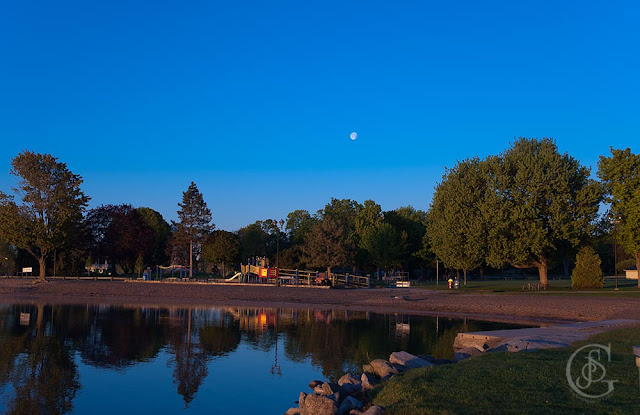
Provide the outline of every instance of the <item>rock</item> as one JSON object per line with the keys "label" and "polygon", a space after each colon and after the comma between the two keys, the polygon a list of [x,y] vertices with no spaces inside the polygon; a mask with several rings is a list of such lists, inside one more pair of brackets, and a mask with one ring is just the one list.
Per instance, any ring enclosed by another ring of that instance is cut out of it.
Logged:
{"label": "rock", "polygon": [[400,373],[405,372],[403,371],[409,370],[409,368],[405,366],[398,364],[394,363],[390,363],[391,367],[395,368]]}
{"label": "rock", "polygon": [[344,393],[344,389],[336,383],[330,382],[326,382],[322,384],[323,393],[325,395],[329,395],[333,394],[337,392],[341,392]]}
{"label": "rock", "polygon": [[339,408],[338,413],[338,415],[346,415],[350,413],[353,409],[357,409],[358,410],[362,409],[363,403],[358,400],[350,396],[348,396],[342,403]]}
{"label": "rock", "polygon": [[316,386],[321,386],[324,382],[320,380],[312,380],[309,384],[309,388],[313,390],[314,390]]}
{"label": "rock", "polygon": [[301,408],[290,407],[287,411],[286,411],[284,415],[301,415],[302,413],[302,412]]}
{"label": "rock", "polygon": [[338,381],[338,385],[339,385],[344,389],[347,394],[353,394],[358,392],[362,389],[361,380],[350,373],[347,373],[341,377]]}
{"label": "rock", "polygon": [[361,380],[356,377],[350,373],[348,373],[344,375],[338,380],[338,385],[342,386],[346,383],[354,385],[357,385],[361,384]]}
{"label": "rock", "polygon": [[395,368],[388,362],[384,360],[380,359],[376,359],[372,361],[371,360],[370,365],[372,366],[375,373],[379,378],[384,379],[390,378],[390,377],[399,373],[399,371]]}
{"label": "rock", "polygon": [[328,395],[324,395],[328,398],[332,400],[336,403],[337,406],[341,406],[340,405],[343,401],[347,395],[345,393],[341,392],[335,392],[335,393]]}
{"label": "rock", "polygon": [[413,369],[422,367],[433,366],[433,363],[406,352],[404,350],[399,352],[394,352],[390,355],[389,360],[390,363],[400,365],[410,369]]}
{"label": "rock", "polygon": [[372,406],[364,412],[363,411],[362,415],[382,415],[384,411],[384,409],[383,407],[378,405],[373,405],[375,406]]}
{"label": "rock", "polygon": [[454,360],[457,362],[483,353],[482,351],[474,347],[468,347],[459,350],[455,353]]}
{"label": "rock", "polygon": [[380,383],[378,381],[374,376],[366,372],[362,374],[361,379],[361,384],[363,389],[366,390],[371,390],[378,383]]}
{"label": "rock", "polygon": [[354,409],[349,412],[349,415],[362,415],[363,412],[359,410],[355,409]]}
{"label": "rock", "polygon": [[376,373],[373,367],[374,366],[368,365],[370,364],[366,364],[362,366],[362,368],[364,373],[370,373],[375,375]]}
{"label": "rock", "polygon": [[299,396],[298,403],[298,404],[300,408],[304,408],[305,400],[307,396],[308,395],[304,392],[301,392]]}
{"label": "rock", "polygon": [[303,408],[302,415],[337,415],[338,408],[335,402],[325,396],[317,395],[308,395],[305,399],[305,407]]}
{"label": "rock", "polygon": [[425,356],[421,356],[421,358],[435,365],[439,365],[448,364],[452,363],[454,361],[447,359],[438,359],[432,356],[428,355],[423,355]]}

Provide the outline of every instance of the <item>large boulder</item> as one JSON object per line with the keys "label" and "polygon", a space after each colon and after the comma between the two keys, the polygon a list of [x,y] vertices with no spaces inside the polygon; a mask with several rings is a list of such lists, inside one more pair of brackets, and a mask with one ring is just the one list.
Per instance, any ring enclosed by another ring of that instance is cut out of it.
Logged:
{"label": "large boulder", "polygon": [[302,412],[301,408],[290,407],[287,411],[286,411],[284,415],[301,415],[302,413]]}
{"label": "large boulder", "polygon": [[341,377],[338,381],[338,385],[339,385],[344,389],[347,394],[352,394],[358,392],[362,389],[361,380],[354,376],[350,372]]}
{"label": "large boulder", "polygon": [[344,393],[344,389],[339,385],[337,383],[331,382],[324,382],[322,386],[323,394],[326,395],[330,395],[335,393],[338,392]]}
{"label": "large boulder", "polygon": [[338,411],[338,415],[347,415],[354,409],[361,410],[363,405],[360,401],[350,396],[346,397],[340,406]]}
{"label": "large boulder", "polygon": [[375,375],[375,371],[373,367],[369,364],[366,364],[362,366],[362,368],[364,373],[370,373]]}
{"label": "large boulder", "polygon": [[321,386],[324,382],[320,380],[312,380],[309,384],[309,388],[313,390],[314,390],[316,386]]}
{"label": "large boulder", "polygon": [[384,409],[383,407],[378,405],[373,405],[375,406],[372,406],[366,411],[361,414],[363,415],[382,415],[384,411]]}
{"label": "large boulder", "polygon": [[475,356],[483,353],[482,351],[474,347],[469,347],[458,350],[455,354],[454,359],[456,362]]}
{"label": "large boulder", "polygon": [[433,364],[425,360],[404,351],[394,352],[390,355],[389,360],[390,363],[400,365],[410,369],[413,369],[422,367],[433,366]]}
{"label": "large boulder", "polygon": [[438,359],[432,356],[428,355],[425,355],[421,357],[421,358],[435,365],[439,365],[448,364],[452,363],[454,361],[447,359]]}
{"label": "large boulder", "polygon": [[305,399],[305,403],[304,407],[302,411],[302,415],[337,415],[338,411],[338,407],[335,401],[325,396],[312,394],[313,395],[308,395]]}
{"label": "large boulder", "polygon": [[372,375],[366,372],[361,375],[361,384],[363,389],[365,390],[369,390],[373,389],[374,386],[379,383],[377,379]]}
{"label": "large boulder", "polygon": [[307,395],[305,392],[301,392],[299,396],[298,403],[299,407],[302,408],[304,407],[305,400]]}
{"label": "large boulder", "polygon": [[342,386],[346,383],[357,385],[361,383],[361,380],[356,377],[352,374],[348,373],[344,375],[337,381],[338,385]]}
{"label": "large boulder", "polygon": [[387,361],[380,359],[376,359],[372,361],[371,360],[370,364],[373,369],[375,374],[381,379],[386,379],[399,373],[398,369],[394,367]]}

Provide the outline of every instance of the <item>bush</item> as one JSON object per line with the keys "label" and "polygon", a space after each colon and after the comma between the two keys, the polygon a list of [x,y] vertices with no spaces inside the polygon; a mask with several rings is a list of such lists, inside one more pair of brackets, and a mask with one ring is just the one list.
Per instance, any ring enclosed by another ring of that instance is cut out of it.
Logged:
{"label": "bush", "polygon": [[573,288],[603,288],[603,273],[601,269],[601,259],[591,246],[586,246],[580,249],[576,257],[576,265],[571,276]]}
{"label": "bush", "polygon": [[617,270],[618,274],[622,273],[626,270],[630,269],[634,269],[636,265],[636,263],[635,259],[631,258],[632,259],[628,259],[621,261],[620,260],[617,264]]}

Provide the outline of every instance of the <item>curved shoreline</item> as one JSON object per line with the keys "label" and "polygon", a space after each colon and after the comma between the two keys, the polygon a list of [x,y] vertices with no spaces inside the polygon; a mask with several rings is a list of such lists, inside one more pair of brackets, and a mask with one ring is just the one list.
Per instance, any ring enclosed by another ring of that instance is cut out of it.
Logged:
{"label": "curved shoreline", "polygon": [[387,289],[314,289],[291,287],[233,285],[180,282],[171,283],[112,281],[92,281],[56,280],[45,283],[35,283],[31,280],[1,279],[0,284],[0,303],[45,302],[51,304],[99,304],[166,307],[175,306],[195,307],[232,306],[294,308],[344,309],[348,310],[467,318],[515,323],[543,325],[573,321],[590,321],[620,318],[631,318],[640,319],[640,299],[633,298],[593,297],[532,294],[504,295],[453,293],[423,289],[412,289],[408,299],[399,299],[392,297]]}

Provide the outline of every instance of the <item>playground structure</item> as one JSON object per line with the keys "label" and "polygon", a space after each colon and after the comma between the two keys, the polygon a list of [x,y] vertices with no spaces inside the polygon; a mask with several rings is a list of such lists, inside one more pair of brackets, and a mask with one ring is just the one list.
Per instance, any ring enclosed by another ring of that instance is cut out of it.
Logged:
{"label": "playground structure", "polygon": [[262,284],[309,286],[323,285],[365,288],[370,288],[370,278],[367,276],[352,275],[348,273],[342,274],[330,272],[322,272],[306,270],[278,268],[269,266],[267,259],[263,257],[259,258],[250,259],[247,265],[241,264],[241,276],[235,275],[230,279],[224,280],[229,282],[239,277],[239,282]]}

